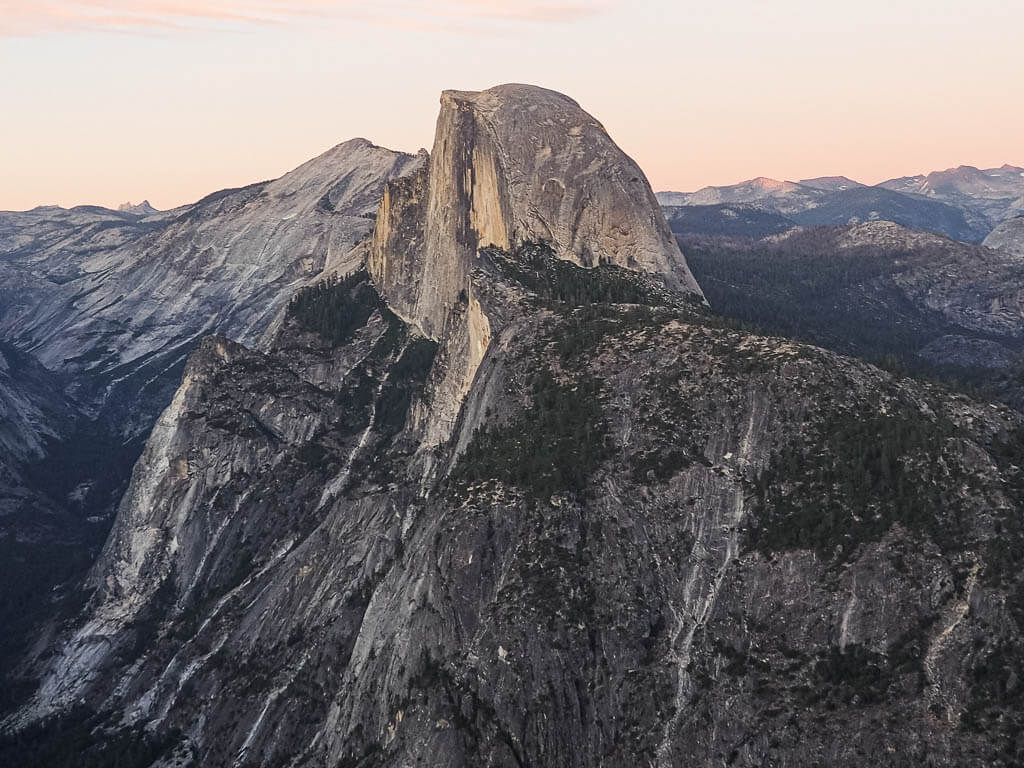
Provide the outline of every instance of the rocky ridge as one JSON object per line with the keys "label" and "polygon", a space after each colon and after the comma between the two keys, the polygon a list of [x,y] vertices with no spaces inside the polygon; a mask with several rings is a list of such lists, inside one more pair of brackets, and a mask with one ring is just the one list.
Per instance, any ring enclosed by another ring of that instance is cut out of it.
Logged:
{"label": "rocky ridge", "polygon": [[848,189],[853,189],[864,185],[845,176],[826,176],[800,180],[798,183],[804,186],[831,192],[844,191]]}
{"label": "rocky ridge", "polygon": [[883,182],[879,186],[901,192],[924,196],[956,205],[969,212],[974,220],[986,226],[990,230],[1003,221],[1024,212],[1024,169],[1007,164],[997,168],[981,169],[971,166],[961,166],[918,176],[906,177]]}
{"label": "rocky ridge", "polygon": [[840,352],[904,368],[924,376],[938,376],[999,399],[1019,409],[1024,408],[1024,389],[1020,375],[1024,345],[1021,298],[1024,276],[1019,258],[1000,250],[957,242],[933,233],[910,230],[888,222],[874,222],[845,227],[796,230],[758,240],[679,236],[713,306],[723,313],[768,331],[817,343]]}
{"label": "rocky ridge", "polygon": [[394,313],[451,349],[444,381],[437,383],[436,398],[447,405],[433,414],[433,441],[446,440],[493,333],[492,320],[482,311],[469,279],[480,248],[492,246],[511,251],[529,242],[547,243],[558,257],[586,267],[611,264],[654,274],[670,289],[701,296],[642,171],[611,140],[603,126],[565,95],[525,85],[505,85],[481,92],[444,91],[430,163],[416,174],[389,185],[384,195],[368,263],[369,272]]}
{"label": "rocky ridge", "polygon": [[147,216],[160,213],[157,209],[152,206],[148,200],[143,200],[141,203],[135,204],[128,202],[119,205],[117,210],[120,212],[125,212],[141,216]]}
{"label": "rocky ridge", "polygon": [[814,208],[817,202],[828,194],[828,190],[789,181],[780,181],[764,177],[760,177],[737,184],[719,187],[709,186],[692,193],[668,192],[657,193],[660,204],[677,206],[686,205],[748,204],[756,204],[763,209],[782,215],[788,215]]}
{"label": "rocky ridge", "polygon": [[[46,209],[0,216],[0,247],[6,255],[0,265],[4,294],[0,328],[11,343],[36,357],[44,366],[101,382],[99,391],[78,394],[97,408],[118,399],[117,385],[127,381],[135,398],[167,387],[167,374],[176,382],[186,355],[201,336],[214,330],[248,344],[254,344],[294,290],[325,269],[349,267],[358,260],[349,256],[355,243],[369,233],[382,188],[388,178],[410,172],[422,159],[386,150],[359,138],[339,146],[277,180],[219,192],[187,208],[146,217],[97,209],[67,211]],[[153,411],[136,420],[127,419],[125,430],[129,435],[152,424]],[[153,392],[157,412],[166,405],[170,393]]]}
{"label": "rocky ridge", "polygon": [[764,177],[729,186],[704,188],[693,193],[659,192],[657,196],[662,205],[675,207],[738,204],[753,206],[766,212],[786,216],[803,226],[842,226],[877,220],[892,221],[906,227],[931,231],[969,242],[979,242],[1002,222],[1024,212],[1024,170],[1005,164],[1001,168],[982,170],[968,166],[930,174],[891,180],[869,187],[842,176],[782,182]]}

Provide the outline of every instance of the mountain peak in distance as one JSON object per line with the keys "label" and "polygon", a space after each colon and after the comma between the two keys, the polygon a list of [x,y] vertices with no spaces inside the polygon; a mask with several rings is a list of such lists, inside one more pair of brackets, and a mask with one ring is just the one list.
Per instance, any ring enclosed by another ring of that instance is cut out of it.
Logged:
{"label": "mountain peak in distance", "polygon": [[148,200],[144,200],[138,204],[134,204],[129,201],[118,206],[117,210],[120,212],[144,216],[154,214],[160,212],[152,206]]}

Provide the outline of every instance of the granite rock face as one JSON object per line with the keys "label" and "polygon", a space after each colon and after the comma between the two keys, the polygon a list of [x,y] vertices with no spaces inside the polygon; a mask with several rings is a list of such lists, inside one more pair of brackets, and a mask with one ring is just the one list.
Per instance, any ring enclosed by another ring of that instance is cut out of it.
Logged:
{"label": "granite rock face", "polygon": [[[350,257],[355,242],[368,235],[386,180],[412,170],[422,159],[377,147],[362,138],[344,143],[275,181],[219,192],[183,209],[143,216],[92,208],[65,210],[45,208],[24,213],[0,214],[0,275],[3,279],[0,331],[9,342],[38,359],[45,366],[89,381],[77,395],[96,410],[119,406],[122,399],[142,400],[143,415],[123,414],[125,434],[143,432],[169,400],[188,352],[204,334],[216,331],[248,344],[255,343],[292,292],[326,268],[354,269],[359,259]],[[169,392],[166,372],[174,380]]]}
{"label": "granite rock face", "polygon": [[74,407],[65,400],[62,391],[64,382],[30,357],[5,344],[0,344],[0,462],[16,464],[44,454],[46,439],[57,438],[66,431],[69,424],[74,418]]}
{"label": "granite rock face", "polygon": [[84,572],[102,544],[149,431],[178,388],[187,356],[211,330],[254,346],[280,316],[294,289],[325,274],[350,271],[361,263],[364,245],[387,180],[419,168],[424,158],[393,152],[358,138],[338,146],[275,181],[215,193],[192,205],[161,213],[143,205],[119,212],[90,206],[66,210],[50,206],[20,213],[0,213],[0,349],[0,546],[6,566],[0,574],[0,623],[8,628],[0,648],[0,670],[5,671],[33,619],[54,611],[61,583]]}
{"label": "granite rock face", "polygon": [[1024,216],[1017,216],[1002,223],[992,231],[983,243],[987,247],[999,250],[1014,256],[1024,258]]}
{"label": "granite rock face", "polygon": [[940,314],[953,325],[985,333],[1017,339],[1024,338],[1024,266],[1017,260],[981,247],[966,245],[932,233],[909,230],[889,222],[875,222],[852,227],[842,233],[837,244],[840,250],[871,248],[891,253],[896,261],[894,279],[910,301]]}
{"label": "granite rock face", "polygon": [[[446,313],[466,284],[478,248],[494,245],[507,250],[532,242],[549,244],[559,257],[590,268],[604,262],[660,275],[670,287],[699,295],[700,291],[689,272],[642,171],[612,141],[601,125],[569,98],[554,92],[526,85],[504,85],[480,93],[452,91],[444,92],[429,169],[413,183],[400,182],[387,190],[374,240],[369,270],[395,310],[433,336],[439,333]],[[414,293],[407,293],[410,274],[426,276]]]}
{"label": "granite rock face", "polygon": [[[332,345],[291,316],[266,354],[209,338],[191,358],[183,386],[155,430],[90,585],[97,590],[85,611],[35,667],[43,680],[33,701],[8,726],[85,706],[161,741],[176,738],[161,764],[402,766],[409,765],[669,766],[697,763],[831,765],[1011,765],[1020,758],[1018,690],[1004,682],[1024,670],[1016,551],[1021,549],[1020,415],[908,380],[812,347],[728,329],[692,305],[652,307],[613,303],[580,307],[528,289],[536,275],[569,293],[613,273],[578,268],[486,253],[470,278],[486,312],[503,317],[461,410],[454,440],[438,449],[425,443],[430,405],[426,383],[445,362],[440,349],[379,305],[345,343]],[[635,284],[611,281],[600,292],[632,298]]]}
{"label": "granite rock face", "polygon": [[669,289],[702,297],[641,169],[615,145],[602,126],[569,97],[529,85],[503,85],[481,92],[445,91],[442,96],[433,150],[426,169],[388,185],[381,207],[368,264],[369,272],[393,311],[434,340],[451,339],[456,346],[449,356],[449,372],[437,386],[437,397],[447,404],[434,429],[433,440],[446,440],[458,409],[490,340],[490,322],[482,311],[469,279],[480,249],[491,245],[508,251],[527,243],[546,243],[558,257],[586,267],[607,263],[656,275]]}
{"label": "granite rock face", "polygon": [[[22,739],[0,743],[0,758],[25,761],[87,715],[89,757],[113,761],[125,733],[153,747],[136,765],[397,767],[417,765],[470,766],[884,765],[983,766],[1020,764],[1024,666],[1024,480],[1024,416],[806,345],[738,330],[709,312],[687,281],[621,256],[638,247],[573,259],[564,243],[520,241],[514,200],[499,144],[479,143],[476,109],[496,110],[490,97],[449,94],[430,167],[388,187],[366,271],[300,290],[259,351],[218,337],[206,338],[189,359],[181,386],[150,437],[103,553],[90,574],[88,603],[24,661],[34,692],[4,724]],[[475,157],[485,166],[457,165],[456,189],[432,189],[445,157]],[[539,91],[538,105],[572,103]]]}

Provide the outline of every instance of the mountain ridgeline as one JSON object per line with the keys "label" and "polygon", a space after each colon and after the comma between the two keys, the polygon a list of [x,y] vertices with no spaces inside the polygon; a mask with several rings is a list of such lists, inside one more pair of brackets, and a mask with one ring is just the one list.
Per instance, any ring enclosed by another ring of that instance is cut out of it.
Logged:
{"label": "mountain ridgeline", "polygon": [[[372,233],[341,260],[294,286],[258,336],[206,335],[190,353],[178,387],[150,433],[102,552],[79,588],[82,608],[54,618],[18,666],[0,741],[2,764],[129,766],[480,766],[875,765],[1011,766],[1024,759],[1024,574],[1024,415],[791,339],[756,333],[710,310],[644,176],[594,119],[567,96],[511,84],[478,93],[444,92],[433,150],[383,183]],[[963,328],[981,321],[960,300],[908,282]]]}
{"label": "mountain ridgeline", "polygon": [[45,207],[22,213],[0,213],[0,326],[5,364],[0,367],[0,541],[6,566],[0,573],[0,624],[8,628],[0,645],[0,671],[6,671],[18,651],[33,642],[46,615],[70,608],[72,589],[100,550],[150,431],[180,385],[187,358],[204,336],[213,332],[256,346],[298,288],[327,274],[354,269],[362,260],[357,243],[367,237],[386,181],[415,170],[424,158],[393,152],[358,138],[338,146],[277,180],[219,192],[174,211],[159,212],[144,204],[116,211],[93,207],[65,209]]}
{"label": "mountain ridgeline", "polygon": [[[792,227],[844,226],[877,221],[889,221],[911,229],[928,231],[966,242],[980,242],[1002,223],[1024,213],[1024,169],[1006,165],[998,168],[983,170],[967,166],[922,176],[895,179],[873,186],[867,186],[842,176],[782,182],[762,177],[727,187],[706,187],[693,193],[659,192],[658,197],[677,235],[721,235],[759,237],[776,233],[780,222]],[[753,219],[753,210],[759,213],[759,226],[737,229],[737,220]],[[770,225],[768,217],[776,217]]]}

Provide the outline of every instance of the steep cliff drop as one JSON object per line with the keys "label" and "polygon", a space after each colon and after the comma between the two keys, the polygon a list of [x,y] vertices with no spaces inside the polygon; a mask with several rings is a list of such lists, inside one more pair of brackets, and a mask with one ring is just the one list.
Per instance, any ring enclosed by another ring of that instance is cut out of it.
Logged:
{"label": "steep cliff drop", "polygon": [[492,246],[509,252],[531,242],[549,245],[557,257],[588,268],[607,263],[652,274],[673,291],[702,297],[641,169],[615,145],[601,124],[565,95],[533,86],[513,84],[478,92],[444,91],[429,165],[414,176],[393,181],[384,194],[368,264],[370,275],[393,311],[435,340],[447,339],[454,347],[447,378],[437,385],[438,402],[444,401],[427,438],[430,443],[447,440],[462,400],[472,382],[492,334],[487,311],[481,307],[470,280],[482,248]]}

